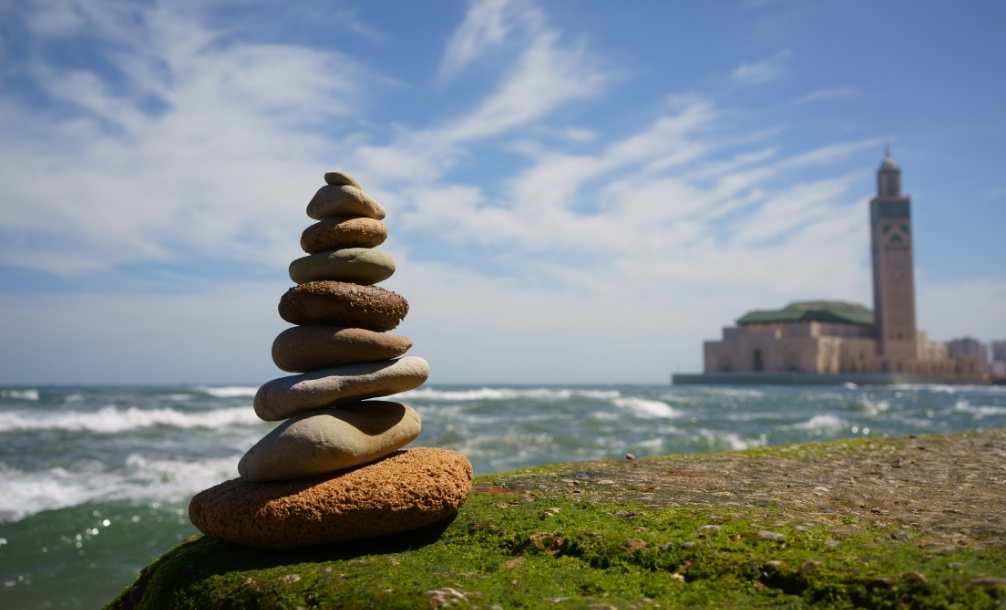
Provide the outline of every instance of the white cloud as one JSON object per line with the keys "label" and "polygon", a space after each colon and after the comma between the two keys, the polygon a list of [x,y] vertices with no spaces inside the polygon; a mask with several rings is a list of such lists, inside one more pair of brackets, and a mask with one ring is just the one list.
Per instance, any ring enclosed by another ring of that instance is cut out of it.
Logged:
{"label": "white cloud", "polygon": [[763,84],[777,80],[783,77],[785,73],[792,55],[791,51],[786,49],[764,59],[738,65],[732,73],[732,77],[735,81],[745,84]]}
{"label": "white cloud", "polygon": [[440,65],[438,78],[442,81],[447,80],[494,47],[500,47],[504,42],[509,32],[522,21],[527,25],[537,28],[542,16],[533,6],[520,6],[520,0],[471,0],[464,19],[449,40]]}
{"label": "white cloud", "polygon": [[840,99],[859,97],[863,94],[860,90],[854,87],[841,87],[837,88],[828,88],[815,90],[808,93],[798,99],[796,104],[803,104]]}
{"label": "white cloud", "polygon": [[533,26],[527,30],[528,43],[511,69],[507,71],[498,87],[471,113],[446,125],[440,130],[446,139],[455,142],[492,136],[523,126],[551,112],[561,105],[597,95],[610,80],[610,76],[601,67],[583,43],[572,46],[563,44],[557,31],[545,26],[543,19],[536,19]]}
{"label": "white cloud", "polygon": [[[297,236],[307,221],[302,209],[334,159],[355,175],[387,206],[398,271],[388,285],[408,296],[413,309],[401,330],[433,364],[434,381],[661,381],[672,368],[696,368],[702,341],[747,309],[817,296],[869,302],[866,217],[863,199],[872,182],[869,172],[849,174],[848,161],[882,142],[872,138],[794,151],[774,146],[772,126],[740,131],[729,120],[734,111],[698,94],[670,96],[648,121],[616,137],[571,124],[563,109],[605,92],[613,80],[586,43],[570,40],[529,3],[474,3],[441,63],[451,75],[499,48],[511,59],[479,102],[432,125],[397,126],[389,136],[368,128],[365,100],[386,81],[367,67],[337,52],[222,37],[197,17],[167,9],[143,9],[131,28],[117,27],[118,11],[81,12],[87,32],[119,38],[111,62],[127,77],[115,86],[98,73],[37,63],[32,68],[49,95],[78,110],[71,118],[0,100],[0,178],[6,187],[0,225],[21,237],[15,247],[0,250],[0,263],[69,275],[152,261],[199,259],[251,262],[267,270],[269,279],[257,284],[229,280],[210,287],[180,280],[170,293],[0,298],[0,337],[22,349],[6,360],[44,379],[52,370],[73,371],[87,381],[195,379],[191,371],[209,371],[216,379],[254,382],[275,373],[268,361],[268,343],[281,326],[274,305],[287,284],[282,269],[297,252]],[[491,179],[463,180],[450,172],[488,144],[523,154],[519,163],[492,168]],[[994,286],[970,288],[977,298],[1003,300]],[[195,351],[198,356],[181,363],[169,355]],[[156,112],[144,108],[150,97],[161,101]]]}

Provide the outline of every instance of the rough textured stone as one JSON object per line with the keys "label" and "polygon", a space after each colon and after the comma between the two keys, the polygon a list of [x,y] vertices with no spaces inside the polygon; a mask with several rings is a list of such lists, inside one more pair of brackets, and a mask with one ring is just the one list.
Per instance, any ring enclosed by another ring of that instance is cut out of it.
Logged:
{"label": "rough textured stone", "polygon": [[287,329],[277,336],[272,346],[273,361],[280,369],[291,372],[304,372],[346,364],[381,361],[399,357],[411,349],[412,341],[404,336],[381,333],[359,328],[347,328],[335,326],[299,326]]}
{"label": "rough textured stone", "polygon": [[330,324],[358,327],[379,331],[388,331],[398,325],[408,312],[408,302],[401,296],[391,291],[377,287],[330,281],[310,282],[291,288],[283,296],[279,304],[279,314],[286,321],[297,325]]}
{"label": "rough textured stone", "polygon": [[336,186],[349,185],[360,188],[360,184],[349,174],[341,172],[327,172],[324,176],[325,182],[330,185]]}
{"label": "rough textured stone", "polygon": [[194,496],[189,506],[191,522],[206,535],[245,545],[267,547],[291,547],[335,543],[358,539],[386,536],[452,519],[470,491],[472,471],[470,463],[465,457],[453,451],[429,448],[416,448],[400,451],[377,462],[331,476],[275,482],[248,482],[236,479],[219,484]]}
{"label": "rough textured stone", "polygon": [[285,480],[319,475],[372,462],[393,452],[417,438],[421,430],[421,422],[417,411],[400,403],[383,401],[366,401],[343,406],[306,413],[284,421],[249,449],[239,462],[238,471],[245,481]]}
{"label": "rough textured stone", "polygon": [[302,412],[323,407],[349,403],[366,398],[386,396],[418,387],[426,381],[430,371],[428,363],[421,357],[408,356],[400,359],[382,362],[344,365],[297,375],[288,376],[272,380],[259,388],[254,399],[255,412],[262,419],[268,421],[280,420]]}
{"label": "rough textured stone", "polygon": [[320,221],[306,228],[302,234],[300,242],[303,250],[309,253],[314,253],[352,247],[376,247],[385,241],[387,237],[387,226],[383,221],[364,217],[338,217]]}
{"label": "rough textured stone", "polygon": [[320,188],[307,206],[307,215],[317,220],[322,220],[327,218],[345,216],[362,216],[380,220],[384,218],[386,214],[382,206],[372,197],[357,186],[347,185],[334,186],[327,185]]}
{"label": "rough textured stone", "polygon": [[387,253],[373,248],[346,248],[332,251],[313,254],[294,260],[289,267],[289,274],[292,280],[299,284],[314,281],[332,280],[367,285],[375,284],[392,276],[395,270],[394,259]]}

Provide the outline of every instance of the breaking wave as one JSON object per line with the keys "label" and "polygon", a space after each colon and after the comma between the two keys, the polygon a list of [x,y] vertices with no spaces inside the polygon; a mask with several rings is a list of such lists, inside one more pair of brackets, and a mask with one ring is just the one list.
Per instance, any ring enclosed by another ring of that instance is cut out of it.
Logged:
{"label": "breaking wave", "polygon": [[476,389],[454,390],[441,390],[430,388],[423,388],[396,395],[397,398],[408,399],[449,401],[509,400],[524,399],[547,401],[554,401],[567,400],[573,398],[584,398],[596,400],[611,400],[620,397],[621,393],[617,390],[562,389],[544,388],[496,388],[485,387]]}
{"label": "breaking wave", "polygon": [[667,418],[676,417],[682,415],[666,403],[661,401],[631,397],[620,397],[610,400],[614,405],[627,410],[638,417],[649,418]]}
{"label": "breaking wave", "polygon": [[238,456],[194,461],[158,460],[132,454],[126,458],[124,466],[113,472],[92,463],[80,469],[58,467],[40,471],[27,472],[0,465],[0,476],[4,481],[4,493],[0,495],[0,521],[15,521],[42,511],[73,506],[90,502],[120,500],[157,500],[177,502],[202,489],[235,476]]}
{"label": "breaking wave", "polygon": [[198,390],[216,398],[254,397],[258,388],[251,386],[223,386],[219,387],[204,387],[198,388]]}
{"label": "breaking wave", "polygon": [[36,389],[4,389],[0,391],[0,398],[4,398],[8,399],[17,400],[38,401],[40,398],[40,392]]}
{"label": "breaking wave", "polygon": [[70,411],[64,412],[52,411],[41,413],[21,411],[0,412],[0,432],[36,430],[56,430],[83,431],[104,434],[111,434],[131,430],[160,426],[187,429],[242,425],[257,425],[262,423],[248,406],[188,412],[171,409],[141,409],[134,407],[122,409],[110,406],[92,412]]}

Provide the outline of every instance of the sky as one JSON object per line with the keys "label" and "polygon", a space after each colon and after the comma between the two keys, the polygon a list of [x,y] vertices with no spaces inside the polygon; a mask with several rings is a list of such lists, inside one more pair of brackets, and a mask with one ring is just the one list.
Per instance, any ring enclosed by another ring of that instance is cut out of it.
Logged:
{"label": "sky", "polygon": [[285,268],[298,255],[306,205],[328,170],[348,171],[385,206],[397,273],[383,285],[407,297],[412,309],[399,330],[432,365],[432,383],[666,383],[671,372],[701,370],[701,344],[748,310],[819,297],[871,304],[867,211],[885,144],[903,169],[903,187],[913,198],[918,321],[932,338],[1006,339],[1006,157],[1006,4],[999,2],[860,3],[771,0],[696,3],[499,0],[415,2],[212,2],[0,1],[0,383],[261,383],[281,374],[269,358],[271,339],[287,325],[276,314],[278,299],[291,284]]}

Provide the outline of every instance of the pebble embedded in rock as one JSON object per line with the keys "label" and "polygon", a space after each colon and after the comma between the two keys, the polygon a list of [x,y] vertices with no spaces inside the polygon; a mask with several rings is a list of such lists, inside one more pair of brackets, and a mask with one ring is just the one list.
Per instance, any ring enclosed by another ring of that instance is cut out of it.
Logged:
{"label": "pebble embedded in rock", "polygon": [[421,357],[407,356],[396,360],[371,363],[350,364],[274,379],[260,387],[254,399],[254,408],[257,415],[265,421],[277,421],[305,411],[403,392],[418,387],[427,380],[430,371],[428,363]]}
{"label": "pebble embedded in rock", "polygon": [[386,217],[386,213],[382,206],[372,197],[357,186],[347,185],[327,185],[320,188],[307,206],[307,215],[312,218],[318,220],[335,217],[356,216],[362,216],[380,220]]}
{"label": "pebble embedded in rock", "polygon": [[320,221],[307,227],[303,232],[300,240],[301,248],[308,253],[315,253],[353,247],[363,247],[372,248],[381,244],[387,239],[387,226],[383,221],[364,217],[338,217]]}
{"label": "pebble embedded in rock", "polygon": [[286,420],[257,442],[240,460],[238,470],[244,481],[268,481],[301,478],[328,473],[375,461],[395,451],[417,438],[421,430],[421,419],[414,409],[400,403],[385,401],[366,401],[343,406],[309,412]]}
{"label": "pebble embedded in rock", "polygon": [[349,328],[334,326],[296,326],[285,330],[278,335],[272,344],[272,359],[280,369],[291,372],[303,372],[332,367],[344,364],[374,362],[392,359],[403,355],[411,348],[412,342],[407,337],[357,328]]}
{"label": "pebble embedded in rock", "polygon": [[243,545],[279,548],[338,543],[352,540],[388,536],[453,519],[471,489],[472,468],[467,459],[454,451],[428,448],[404,449],[379,461],[334,475],[274,482],[250,482],[234,479],[217,485],[195,495],[189,505],[190,520],[204,534]]}
{"label": "pebble embedded in rock", "polygon": [[385,252],[371,248],[345,248],[337,250],[317,253],[296,259],[289,265],[289,274],[294,283],[301,284],[313,281],[336,281],[367,285],[376,284],[392,276],[395,270],[395,264],[393,258]]}
{"label": "pebble embedded in rock", "polygon": [[280,316],[289,323],[301,325],[330,324],[358,327],[379,331],[392,330],[408,314],[408,302],[401,296],[394,292],[374,286],[363,286],[344,282],[318,281],[305,283],[288,290],[280,300],[279,309]]}

